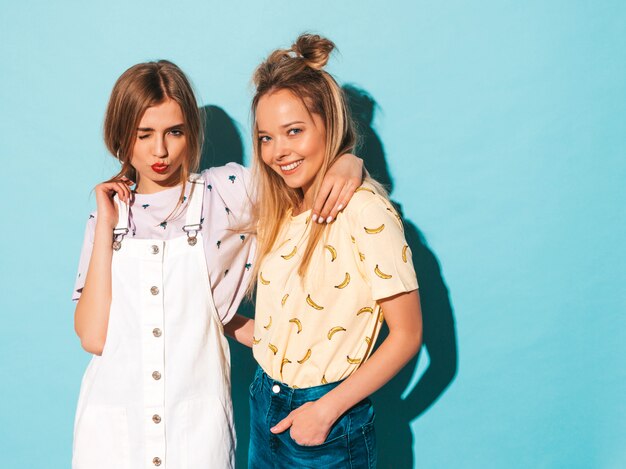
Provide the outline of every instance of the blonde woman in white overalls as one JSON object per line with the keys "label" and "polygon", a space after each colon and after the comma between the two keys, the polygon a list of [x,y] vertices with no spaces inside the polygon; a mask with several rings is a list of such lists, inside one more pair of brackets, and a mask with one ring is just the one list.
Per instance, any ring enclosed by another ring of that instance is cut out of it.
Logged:
{"label": "blonde woman in white overalls", "polygon": [[[76,304],[75,328],[84,349],[94,355],[83,378],[75,422],[73,460],[74,469],[203,468],[234,468],[235,437],[230,390],[230,355],[224,330],[234,336],[248,321],[234,314],[250,281],[254,244],[251,235],[236,229],[249,223],[248,170],[233,163],[192,174],[198,166],[202,141],[202,124],[194,94],[183,72],[169,61],[138,64],[125,72],[115,84],[107,110],[104,127],[106,146],[120,160],[121,171],[112,179],[95,187],[97,210],[88,220],[74,296]],[[336,213],[335,205],[345,205],[360,180],[361,164],[354,156],[346,156],[331,182],[320,215]]]}

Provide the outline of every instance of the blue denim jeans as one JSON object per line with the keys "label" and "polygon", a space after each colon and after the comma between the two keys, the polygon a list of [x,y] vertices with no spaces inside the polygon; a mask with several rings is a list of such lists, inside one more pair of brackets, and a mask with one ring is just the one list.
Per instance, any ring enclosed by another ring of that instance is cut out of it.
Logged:
{"label": "blue denim jeans", "polygon": [[374,427],[374,412],[370,399],[365,399],[350,409],[333,425],[325,442],[316,446],[301,446],[290,437],[290,430],[276,435],[271,433],[270,429],[295,409],[307,402],[317,400],[340,383],[333,383],[302,389],[294,389],[272,379],[259,367],[250,388],[250,416],[251,426],[249,452],[249,469],[289,469],[300,468],[333,469],[345,468],[356,469],[370,469],[376,467],[376,445]]}

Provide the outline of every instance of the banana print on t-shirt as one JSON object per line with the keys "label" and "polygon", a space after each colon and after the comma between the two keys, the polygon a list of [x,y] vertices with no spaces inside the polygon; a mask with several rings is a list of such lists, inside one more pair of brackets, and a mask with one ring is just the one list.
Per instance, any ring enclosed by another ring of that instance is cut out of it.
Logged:
{"label": "banana print on t-shirt", "polygon": [[411,291],[418,287],[412,263],[410,249],[405,240],[401,219],[388,201],[376,193],[373,187],[364,184],[355,194],[350,203],[325,230],[322,240],[312,254],[308,276],[302,281],[297,272],[308,242],[310,213],[306,212],[290,217],[272,251],[262,262],[258,276],[255,330],[253,340],[254,356],[261,366],[271,377],[292,387],[305,388],[344,379],[356,370],[370,355],[384,318],[377,301],[399,293]]}

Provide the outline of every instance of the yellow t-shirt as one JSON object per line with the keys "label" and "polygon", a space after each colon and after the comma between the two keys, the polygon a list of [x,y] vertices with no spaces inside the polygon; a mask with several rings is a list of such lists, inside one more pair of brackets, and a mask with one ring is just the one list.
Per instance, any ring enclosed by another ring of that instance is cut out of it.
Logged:
{"label": "yellow t-shirt", "polygon": [[256,360],[269,376],[292,387],[303,388],[342,380],[355,371],[370,355],[383,321],[383,315],[376,301],[404,292],[412,291],[418,288],[410,250],[406,242],[399,216],[390,203],[369,185],[363,185],[355,194],[346,208],[326,230],[322,239],[315,250],[304,283],[297,273],[309,237],[310,211],[289,218],[282,230],[273,250],[263,259],[258,277],[253,352]]}

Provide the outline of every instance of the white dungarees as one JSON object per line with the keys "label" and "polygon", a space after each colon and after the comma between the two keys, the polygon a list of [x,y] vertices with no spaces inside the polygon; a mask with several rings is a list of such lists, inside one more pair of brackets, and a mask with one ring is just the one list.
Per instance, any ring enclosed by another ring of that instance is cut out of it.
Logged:
{"label": "white dungarees", "polygon": [[235,436],[232,415],[229,348],[214,304],[200,230],[204,180],[194,179],[186,216],[186,235],[170,240],[131,239],[122,235],[128,227],[128,207],[120,203],[118,234],[119,248],[112,253],[112,300],[106,342],[102,355],[93,357],[83,378],[75,422],[73,461],[73,469],[123,469],[154,468],[185,469],[234,467]]}

